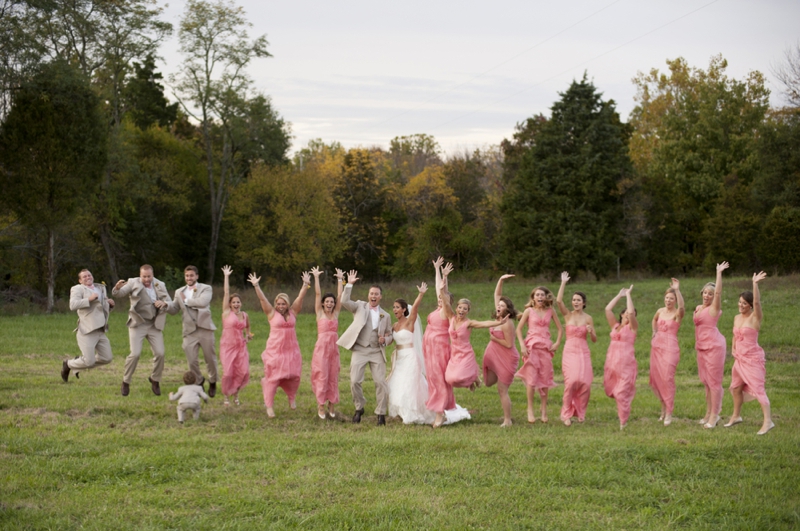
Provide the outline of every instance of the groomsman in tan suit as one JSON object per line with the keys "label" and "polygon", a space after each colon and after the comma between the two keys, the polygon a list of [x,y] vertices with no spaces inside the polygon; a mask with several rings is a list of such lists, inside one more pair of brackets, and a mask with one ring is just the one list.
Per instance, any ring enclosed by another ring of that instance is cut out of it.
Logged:
{"label": "groomsman in tan suit", "polygon": [[129,330],[130,353],[125,362],[123,381],[121,387],[121,396],[129,396],[130,385],[140,357],[145,338],[150,345],[154,355],[152,372],[148,380],[155,395],[161,396],[160,382],[164,366],[165,347],[162,333],[166,322],[167,308],[171,300],[165,285],[154,278],[152,266],[145,264],[140,267],[140,277],[119,281],[112,290],[112,295],[116,297],[129,297],[130,303],[127,325]]}
{"label": "groomsman in tan suit", "polygon": [[353,423],[360,423],[366,404],[362,388],[366,366],[369,365],[376,389],[376,397],[377,403],[375,412],[378,417],[378,425],[385,425],[385,417],[388,405],[388,387],[386,381],[386,368],[385,349],[393,340],[391,319],[388,313],[379,307],[383,291],[377,284],[370,287],[367,301],[352,301],[350,297],[354,283],[358,280],[356,271],[350,271],[341,299],[341,306],[354,314],[353,322],[341,336],[337,344],[352,351],[350,371],[351,389],[356,410],[353,419]]}
{"label": "groomsman in tan suit", "polygon": [[71,311],[77,311],[78,317],[78,325],[75,331],[77,335],[77,342],[82,355],[74,360],[64,360],[62,364],[61,375],[64,382],[68,381],[70,370],[76,370],[76,376],[79,371],[110,363],[113,357],[109,341],[105,334],[108,329],[108,320],[109,314],[115,302],[107,297],[105,285],[94,283],[92,273],[86,268],[79,273],[79,283],[71,288],[69,306]]}
{"label": "groomsman in tan suit", "polygon": [[168,305],[168,313],[173,314],[183,312],[183,347],[190,370],[195,374],[198,384],[202,386],[204,379],[200,370],[198,358],[200,349],[202,349],[208,372],[209,386],[209,396],[214,398],[216,391],[216,383],[218,378],[215,348],[215,326],[212,321],[210,308],[209,308],[213,293],[211,286],[196,282],[199,277],[197,268],[190,264],[184,271],[186,286],[176,290],[174,300]]}

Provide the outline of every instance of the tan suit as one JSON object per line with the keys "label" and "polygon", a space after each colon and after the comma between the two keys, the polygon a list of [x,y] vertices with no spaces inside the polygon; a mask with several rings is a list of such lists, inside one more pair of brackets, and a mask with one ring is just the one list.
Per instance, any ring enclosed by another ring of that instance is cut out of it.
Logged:
{"label": "tan suit", "polygon": [[[385,349],[392,341],[392,326],[390,314],[379,308],[379,316],[378,327],[374,329],[370,312],[369,303],[364,301],[351,301],[352,284],[347,284],[342,295],[342,307],[353,313],[354,318],[353,322],[338,340],[337,344],[352,351],[350,370],[351,388],[356,410],[364,409],[366,404],[362,387],[366,366],[369,365],[376,389],[376,405],[375,414],[384,416],[387,412],[388,400],[388,387],[386,383],[386,370]],[[385,337],[385,343],[380,346],[379,337]]]}
{"label": "tan suit", "polygon": [[88,298],[96,291],[79,283],[71,288],[69,306],[71,311],[77,311],[78,321],[76,330],[78,346],[82,353],[81,357],[67,362],[70,369],[79,371],[110,363],[113,358],[110,344],[105,333],[108,328],[108,318],[110,310],[105,286],[101,284],[94,284],[100,291],[99,297],[92,301]]}
{"label": "tan suit", "polygon": [[[116,297],[129,297],[130,303],[127,325],[129,330],[130,353],[125,362],[123,381],[130,384],[141,354],[143,342],[146,338],[154,354],[151,381],[160,382],[164,366],[165,347],[162,333],[166,322],[167,308],[156,309],[144,285],[138,277],[130,278],[120,289],[112,288],[112,294]],[[153,278],[151,285],[155,291],[157,300],[167,303],[172,302],[164,283]]]}
{"label": "tan suit", "polygon": [[200,283],[196,283],[193,290],[192,298],[184,301],[181,294],[189,287],[185,286],[176,290],[174,299],[168,307],[168,313],[175,314],[182,311],[183,335],[183,348],[191,371],[195,374],[198,382],[203,378],[200,369],[198,358],[200,349],[202,349],[208,372],[209,383],[216,383],[218,374],[215,347],[215,337],[214,332],[216,328],[212,321],[210,307],[213,291],[211,286]]}

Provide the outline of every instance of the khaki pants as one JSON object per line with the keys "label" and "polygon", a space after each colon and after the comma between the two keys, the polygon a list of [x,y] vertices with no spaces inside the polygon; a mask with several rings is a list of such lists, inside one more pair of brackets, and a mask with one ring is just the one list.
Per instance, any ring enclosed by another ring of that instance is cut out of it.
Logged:
{"label": "khaki pants", "polygon": [[184,337],[182,346],[185,353],[189,368],[196,376],[198,384],[202,378],[199,363],[199,350],[202,349],[208,372],[208,379],[211,384],[217,382],[217,365],[215,349],[215,338],[214,331],[199,328],[190,334]]}
{"label": "khaki pants", "polygon": [[186,410],[193,410],[193,418],[198,421],[201,409],[201,405],[199,401],[197,403],[193,402],[179,403],[177,407],[177,412],[178,420],[181,422],[185,421],[184,414]]}
{"label": "khaki pants", "polygon": [[364,380],[366,366],[369,365],[376,389],[376,398],[377,402],[375,414],[384,416],[387,412],[388,402],[388,386],[386,382],[386,363],[380,348],[361,347],[360,345],[354,345],[352,352],[350,368],[351,391],[353,396],[354,404],[357,410],[364,409],[366,404],[362,388],[362,384]]}
{"label": "khaki pants", "polygon": [[160,382],[164,366],[164,361],[165,349],[162,331],[158,330],[152,322],[148,323],[144,323],[134,328],[129,328],[130,353],[125,361],[123,381],[130,384],[141,354],[144,340],[147,339],[153,353],[153,365],[151,377],[153,381]]}
{"label": "khaki pants", "polygon": [[70,369],[79,371],[110,363],[113,358],[110,343],[103,329],[98,329],[88,334],[84,334],[79,331],[77,333],[77,342],[82,354],[80,358],[68,361],[67,363]]}

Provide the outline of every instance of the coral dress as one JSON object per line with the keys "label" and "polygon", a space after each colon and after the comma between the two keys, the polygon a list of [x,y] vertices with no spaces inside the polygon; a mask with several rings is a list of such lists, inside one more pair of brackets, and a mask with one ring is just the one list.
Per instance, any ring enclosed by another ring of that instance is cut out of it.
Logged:
{"label": "coral dress", "polygon": [[290,401],[294,401],[300,382],[302,359],[296,333],[296,316],[290,309],[286,317],[275,311],[270,321],[270,334],[261,357],[264,365],[264,376],[261,381],[265,406],[273,407],[274,398],[278,387],[282,388],[286,393]]}
{"label": "coral dress", "polygon": [[453,317],[450,321],[449,332],[451,343],[451,356],[445,372],[445,379],[447,384],[453,387],[469,387],[479,379],[479,367],[475,358],[475,353],[470,342],[471,330],[464,322],[457,330],[454,326],[457,317]]}
{"label": "coral dress", "polygon": [[674,407],[675,387],[675,378],[676,368],[680,358],[680,351],[677,336],[680,323],[672,319],[667,320],[659,319],[657,323],[657,331],[651,342],[650,373],[649,383],[655,394],[666,409],[667,414],[671,414]]}
{"label": "coral dress", "polygon": [[[485,382],[487,373],[490,370],[497,375],[498,381],[506,385],[511,385],[519,363],[519,354],[513,341],[510,348],[506,347],[495,341],[490,341],[485,351],[483,361],[483,376]],[[505,338],[502,327],[493,327],[490,332],[492,336],[501,339]]]}
{"label": "coral dress", "polygon": [[761,405],[769,405],[770,403],[765,391],[765,353],[758,343],[758,331],[748,327],[733,327],[735,341],[733,355],[735,359],[732,371],[731,389],[743,387],[745,401],[757,399]]}
{"label": "coral dress", "polygon": [[616,399],[619,420],[621,424],[626,424],[629,418],[632,401],[635,395],[638,369],[634,346],[637,333],[630,329],[630,325],[621,326],[617,323],[610,334],[611,339],[604,368],[604,388],[607,396]]}
{"label": "coral dress", "polygon": [[710,316],[709,311],[711,307],[707,306],[695,312],[693,318],[695,326],[698,373],[699,378],[705,387],[707,395],[711,395],[712,415],[719,415],[722,409],[723,389],[722,385],[726,352],[726,340],[717,328],[717,324],[722,312],[718,311],[716,317]]}
{"label": "coral dress", "polygon": [[318,405],[323,405],[327,401],[336,405],[339,401],[339,395],[338,382],[340,370],[340,355],[337,343],[338,337],[338,319],[329,319],[324,317],[317,320],[318,338],[313,352],[311,364],[311,386],[317,400]]}
{"label": "coral dress", "polygon": [[540,388],[540,392],[555,387],[553,366],[552,359],[554,354],[550,349],[552,345],[549,326],[552,320],[553,309],[549,307],[541,317],[532,307],[528,317],[528,331],[525,341],[525,345],[530,354],[523,357],[524,363],[515,376],[523,380],[528,387]]}
{"label": "coral dress", "polygon": [[455,407],[455,400],[452,387],[445,381],[445,373],[451,356],[450,349],[449,322],[440,315],[441,311],[438,309],[428,315],[427,320],[428,325],[423,335],[423,349],[429,396],[425,404],[428,409],[435,412],[442,412]]}
{"label": "coral dress", "polygon": [[222,393],[227,396],[238,393],[249,381],[249,355],[244,334],[249,322],[249,317],[245,312],[241,312],[243,319],[231,310],[222,322],[223,329],[220,341],[220,357],[223,369],[223,373],[221,381]]}
{"label": "coral dress", "polygon": [[590,390],[593,377],[590,352],[586,338],[587,334],[586,325],[578,326],[566,325],[566,339],[562,356],[562,369],[565,386],[560,420],[565,421],[576,415],[581,423],[584,419],[590,395]]}

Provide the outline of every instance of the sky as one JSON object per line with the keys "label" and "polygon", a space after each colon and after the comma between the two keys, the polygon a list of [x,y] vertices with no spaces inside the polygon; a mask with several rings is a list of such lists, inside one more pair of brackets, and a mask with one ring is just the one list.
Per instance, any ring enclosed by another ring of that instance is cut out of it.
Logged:
{"label": "sky", "polygon": [[[382,1],[238,0],[253,25],[247,30],[251,38],[265,34],[273,57],[255,60],[248,70],[257,90],[271,97],[274,108],[292,125],[292,152],[306,146],[310,140],[337,141],[346,147],[387,146],[393,137],[422,133],[434,136],[445,154],[484,149],[512,136],[516,124],[535,114],[545,114],[574,79],[580,79],[585,73],[606,99],[613,99],[624,121],[636,104],[632,77],[655,68],[665,72],[667,59],[684,57],[690,66],[706,69],[712,56],[720,54],[728,61],[728,76],[741,80],[753,69],[765,74],[773,106],[785,103],[772,70],[783,61],[785,49],[800,44],[800,0],[547,0],[498,0],[478,2],[470,0]],[[178,50],[177,30],[186,2],[173,0],[165,9],[164,18],[174,24],[176,34],[161,46],[162,68],[166,75],[177,71],[182,58]]]}

